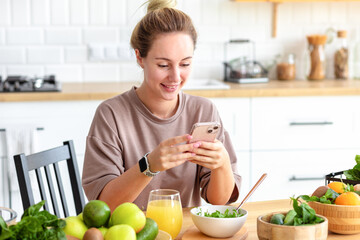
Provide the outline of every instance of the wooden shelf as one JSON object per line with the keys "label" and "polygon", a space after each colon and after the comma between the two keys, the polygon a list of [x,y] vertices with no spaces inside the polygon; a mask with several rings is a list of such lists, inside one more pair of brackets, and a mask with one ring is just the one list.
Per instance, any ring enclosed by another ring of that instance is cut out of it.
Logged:
{"label": "wooden shelf", "polygon": [[342,2],[346,1],[349,2],[353,2],[360,1],[360,0],[233,0],[231,1],[242,2],[269,2],[273,4],[273,8],[272,13],[273,11],[272,18],[272,36],[274,39],[277,35],[277,20],[278,6],[280,3],[293,2]]}

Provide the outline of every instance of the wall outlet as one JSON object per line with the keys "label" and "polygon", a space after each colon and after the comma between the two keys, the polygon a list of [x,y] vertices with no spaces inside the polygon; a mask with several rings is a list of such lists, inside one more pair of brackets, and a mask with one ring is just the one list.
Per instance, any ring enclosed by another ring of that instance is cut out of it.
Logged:
{"label": "wall outlet", "polygon": [[88,47],[88,57],[89,61],[104,61],[102,62],[112,61],[135,60],[135,55],[129,44],[125,43],[117,43],[119,44],[111,43],[104,43],[102,44],[89,44]]}

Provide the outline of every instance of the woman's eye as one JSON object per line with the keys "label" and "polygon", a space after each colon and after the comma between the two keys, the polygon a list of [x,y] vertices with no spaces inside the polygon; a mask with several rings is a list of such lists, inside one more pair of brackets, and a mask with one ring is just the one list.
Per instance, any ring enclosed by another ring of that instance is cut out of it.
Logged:
{"label": "woman's eye", "polygon": [[183,67],[187,67],[190,66],[190,63],[185,63],[180,65]]}
{"label": "woman's eye", "polygon": [[161,68],[165,68],[169,66],[167,65],[161,64],[157,65]]}

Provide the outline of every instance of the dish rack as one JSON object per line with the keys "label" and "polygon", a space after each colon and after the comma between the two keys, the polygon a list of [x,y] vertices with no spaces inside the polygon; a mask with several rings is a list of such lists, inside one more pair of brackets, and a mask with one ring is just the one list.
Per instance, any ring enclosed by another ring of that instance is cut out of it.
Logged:
{"label": "dish rack", "polygon": [[348,184],[355,185],[360,183],[360,181],[352,180],[345,179],[344,172],[345,171],[338,171],[340,172],[335,172],[325,175],[325,185],[330,184],[328,183],[336,181],[338,182],[342,182],[346,184]]}

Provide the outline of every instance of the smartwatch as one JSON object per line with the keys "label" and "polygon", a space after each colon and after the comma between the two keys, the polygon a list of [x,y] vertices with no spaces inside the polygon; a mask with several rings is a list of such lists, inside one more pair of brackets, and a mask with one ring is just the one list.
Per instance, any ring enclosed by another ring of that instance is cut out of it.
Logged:
{"label": "smartwatch", "polygon": [[153,177],[157,175],[158,173],[159,175],[159,171],[155,172],[151,172],[149,166],[148,160],[147,157],[149,153],[146,153],[139,161],[139,165],[140,171],[144,174],[149,177]]}

